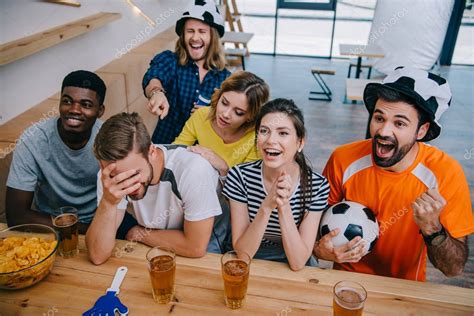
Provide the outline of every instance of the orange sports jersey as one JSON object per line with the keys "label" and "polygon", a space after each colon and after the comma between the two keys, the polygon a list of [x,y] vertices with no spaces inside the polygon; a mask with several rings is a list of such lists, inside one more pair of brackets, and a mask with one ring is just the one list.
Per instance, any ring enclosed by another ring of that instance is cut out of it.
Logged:
{"label": "orange sports jersey", "polygon": [[376,166],[372,157],[372,140],[364,140],[339,147],[332,154],[323,172],[330,184],[329,204],[333,205],[343,200],[354,201],[373,209],[379,223],[380,236],[373,250],[357,263],[334,264],[335,269],[352,271],[421,281],[425,281],[427,251],[421,234],[413,218],[412,202],[428,189],[437,188],[447,203],[440,215],[440,221],[452,237],[459,238],[474,233],[474,220],[467,181],[460,164],[441,150],[419,142],[419,151],[415,161],[408,169],[400,173],[389,172]]}

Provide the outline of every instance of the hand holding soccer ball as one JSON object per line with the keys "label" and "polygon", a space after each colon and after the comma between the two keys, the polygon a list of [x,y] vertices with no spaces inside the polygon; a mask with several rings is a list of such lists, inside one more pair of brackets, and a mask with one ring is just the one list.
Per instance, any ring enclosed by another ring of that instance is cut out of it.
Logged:
{"label": "hand holding soccer ball", "polygon": [[338,262],[357,262],[365,255],[372,250],[379,236],[379,227],[375,216],[371,210],[358,203],[349,201],[345,201],[334,205],[325,212],[320,224],[321,238],[316,244],[314,248],[314,252],[316,256],[322,259]]}

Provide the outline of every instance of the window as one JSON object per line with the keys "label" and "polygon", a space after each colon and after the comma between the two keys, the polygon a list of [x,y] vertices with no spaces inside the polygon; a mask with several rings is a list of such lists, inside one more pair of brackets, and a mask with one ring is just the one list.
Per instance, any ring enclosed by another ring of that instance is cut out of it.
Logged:
{"label": "window", "polygon": [[474,65],[474,55],[473,51],[474,45],[474,11],[472,1],[471,4],[465,7],[455,46],[453,55],[452,59],[452,63],[457,64],[465,64]]}

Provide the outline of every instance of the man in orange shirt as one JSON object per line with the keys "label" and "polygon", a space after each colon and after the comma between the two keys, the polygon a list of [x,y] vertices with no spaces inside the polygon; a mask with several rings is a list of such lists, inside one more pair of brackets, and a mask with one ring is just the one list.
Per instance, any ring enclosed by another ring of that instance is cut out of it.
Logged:
{"label": "man in orange shirt", "polygon": [[367,247],[358,236],[342,247],[333,247],[331,240],[339,231],[333,230],[316,242],[313,252],[316,257],[335,262],[334,268],[352,271],[422,281],[426,280],[426,257],[447,276],[455,276],[462,272],[468,256],[467,237],[474,232],[474,223],[468,185],[460,164],[441,150],[424,143],[437,137],[442,129],[438,121],[442,113],[449,107],[451,100],[450,88],[445,79],[422,70],[399,67],[385,78],[382,84],[376,83],[368,84],[364,92],[364,102],[371,116],[370,127],[371,139],[344,145],[336,149],[330,158],[323,172],[331,186],[329,204],[333,205],[343,200],[359,202],[373,210],[381,227],[379,239],[369,254],[363,256]]}

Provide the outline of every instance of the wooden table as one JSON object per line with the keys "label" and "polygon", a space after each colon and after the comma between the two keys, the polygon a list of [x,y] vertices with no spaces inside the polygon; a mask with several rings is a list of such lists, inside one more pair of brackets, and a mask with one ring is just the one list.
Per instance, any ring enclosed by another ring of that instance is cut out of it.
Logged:
{"label": "wooden table", "polygon": [[372,45],[367,45],[345,44],[340,44],[340,54],[348,56],[357,56],[356,77],[354,78],[360,78],[361,67],[362,65],[362,57],[367,57],[380,58],[384,57],[384,53],[378,46]]}
{"label": "wooden table", "polygon": [[259,260],[254,260],[251,265],[251,273],[246,304],[242,309],[233,311],[225,307],[223,297],[223,285],[220,269],[220,255],[208,254],[201,259],[177,258],[176,293],[178,301],[165,305],[155,304],[152,298],[150,282],[144,255],[149,248],[143,245],[124,241],[117,241],[114,257],[110,258],[104,265],[96,266],[88,261],[83,236],[80,240],[80,254],[74,258],[68,259],[57,257],[54,268],[48,277],[36,285],[27,289],[12,291],[0,291],[0,315],[79,315],[91,307],[110,285],[117,267],[124,265],[128,267],[128,272],[121,286],[119,298],[129,309],[131,315],[240,315],[332,315],[332,287],[338,280],[354,280],[364,285],[368,292],[368,298],[365,305],[364,315],[474,315],[474,290],[444,285],[426,283],[308,267],[298,272],[291,271],[286,264]]}

